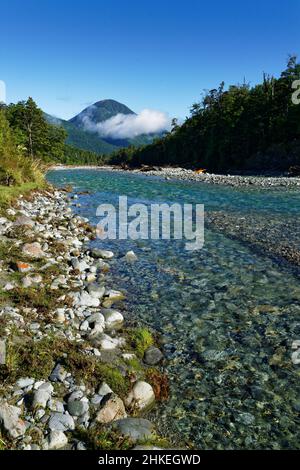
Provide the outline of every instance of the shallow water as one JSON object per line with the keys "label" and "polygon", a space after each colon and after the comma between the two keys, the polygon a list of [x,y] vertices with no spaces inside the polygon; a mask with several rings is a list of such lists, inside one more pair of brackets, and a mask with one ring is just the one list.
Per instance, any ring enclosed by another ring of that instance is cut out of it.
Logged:
{"label": "shallow water", "polygon": [[[140,320],[162,333],[171,387],[171,399],[152,413],[163,433],[168,432],[175,441],[178,434],[180,439],[201,449],[260,448],[300,448],[299,432],[300,416],[300,367],[291,363],[291,341],[300,338],[300,282],[290,269],[254,251],[241,241],[228,239],[224,234],[206,228],[204,249],[188,253],[184,248],[184,241],[96,241],[92,243],[110,248],[116,253],[108,279],[108,285],[127,290],[127,319]],[[297,219],[300,207],[300,193],[294,190],[236,188],[186,182],[166,181],[154,177],[92,170],[63,170],[48,173],[48,180],[59,186],[71,183],[75,192],[90,191],[90,194],[78,196],[81,207],[74,210],[97,224],[96,209],[100,203],[116,203],[118,195],[128,195],[128,202],[169,202],[204,203],[206,211],[245,214],[263,221],[263,213],[274,223],[284,223],[285,218],[295,219],[295,233],[298,229]],[[130,265],[119,259],[132,248],[139,258],[135,264]]]}

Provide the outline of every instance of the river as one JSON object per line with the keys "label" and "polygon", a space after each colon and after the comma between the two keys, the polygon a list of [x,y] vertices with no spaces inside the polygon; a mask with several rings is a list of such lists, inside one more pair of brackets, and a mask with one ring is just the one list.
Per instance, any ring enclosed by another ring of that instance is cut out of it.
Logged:
{"label": "river", "polygon": [[[300,448],[300,366],[291,363],[292,341],[300,338],[300,291],[299,276],[289,264],[265,254],[261,248],[265,240],[260,240],[260,250],[241,239],[237,227],[234,239],[216,228],[207,225],[204,246],[200,251],[186,251],[185,240],[124,240],[94,241],[93,244],[113,250],[116,254],[107,277],[108,286],[127,290],[127,300],[125,305],[127,321],[141,322],[154,328],[161,334],[171,389],[170,399],[159,406],[152,414],[162,432],[167,432],[175,443],[180,442],[202,449],[271,449]],[[272,231],[273,227],[285,227],[288,220],[290,244],[298,244],[300,193],[294,189],[278,189],[238,188],[180,181],[168,181],[155,177],[134,174],[92,170],[61,170],[48,172],[48,180],[57,186],[72,185],[74,193],[89,192],[78,196],[75,202],[81,204],[73,210],[97,224],[96,209],[103,202],[117,205],[118,195],[128,195],[128,203],[141,202],[148,205],[154,202],[200,203],[205,205],[205,214],[218,213],[225,217],[234,215],[243,216],[257,230],[260,224],[268,224],[261,233],[268,232],[275,245],[287,241],[283,229]],[[139,258],[133,265],[121,260],[128,250],[133,250]]]}

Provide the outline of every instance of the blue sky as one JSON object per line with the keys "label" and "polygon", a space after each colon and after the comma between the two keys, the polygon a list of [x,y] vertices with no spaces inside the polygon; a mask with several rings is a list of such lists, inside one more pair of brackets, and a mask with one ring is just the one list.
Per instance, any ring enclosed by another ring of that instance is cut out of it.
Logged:
{"label": "blue sky", "polygon": [[170,116],[185,117],[192,102],[200,100],[203,89],[215,88],[223,79],[228,84],[241,82],[245,79],[253,84],[260,80],[263,71],[278,75],[283,68],[289,53],[300,53],[300,0],[255,0],[244,2],[239,1],[155,0],[87,0],[83,1],[57,0],[2,0],[0,7],[0,80],[6,81],[8,101],[15,101],[32,96],[45,111],[60,117],[69,118],[91,103],[106,98],[112,98],[124,103],[137,112],[145,108],[150,108],[168,112]]}

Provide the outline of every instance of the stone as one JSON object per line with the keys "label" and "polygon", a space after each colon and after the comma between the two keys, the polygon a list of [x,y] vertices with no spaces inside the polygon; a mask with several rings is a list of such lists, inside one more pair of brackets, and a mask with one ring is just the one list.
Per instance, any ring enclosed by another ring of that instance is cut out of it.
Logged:
{"label": "stone", "polygon": [[116,420],[126,418],[127,416],[123,401],[117,396],[112,394],[108,394],[102,399],[101,404],[101,408],[98,412],[96,417],[96,421],[105,424],[109,423]]}
{"label": "stone", "polygon": [[21,378],[16,381],[16,385],[22,389],[33,385],[36,379],[27,377],[25,378]]}
{"label": "stone", "polygon": [[45,257],[45,254],[42,249],[40,243],[36,242],[32,243],[27,243],[23,246],[22,251],[23,254],[32,258],[40,258]]}
{"label": "stone", "polygon": [[12,225],[17,226],[22,226],[26,227],[31,228],[35,225],[35,222],[33,220],[26,216],[23,215],[18,217],[17,218]]}
{"label": "stone", "polygon": [[78,296],[78,298],[76,303],[78,306],[93,307],[97,307],[100,305],[100,301],[99,298],[93,296],[84,291]]}
{"label": "stone", "polygon": [[55,412],[51,414],[49,421],[48,426],[51,431],[63,431],[73,430],[75,429],[75,425],[74,420],[70,415],[57,412]]}
{"label": "stone", "polygon": [[47,405],[47,406],[51,411],[55,411],[63,413],[64,411],[64,404],[60,401],[56,399],[49,399]]}
{"label": "stone", "polygon": [[123,323],[124,319],[123,315],[117,310],[113,309],[102,309],[102,313],[104,317],[105,321],[105,327],[109,330],[115,329],[120,327]]}
{"label": "stone", "polygon": [[40,407],[45,408],[49,399],[50,399],[51,395],[47,390],[39,389],[34,392],[32,403],[32,407],[35,408]]}
{"label": "stone", "polygon": [[95,258],[107,259],[111,259],[114,257],[114,253],[112,251],[99,249],[98,248],[94,248],[93,250],[92,248],[91,255]]}
{"label": "stone", "polygon": [[291,346],[293,350],[295,350],[300,349],[300,340],[295,340],[293,341]]}
{"label": "stone", "polygon": [[49,380],[53,382],[64,382],[67,376],[67,372],[62,365],[58,363],[54,368],[51,373],[49,377]]}
{"label": "stone", "polygon": [[130,406],[138,410],[142,410],[150,406],[155,400],[155,395],[152,386],[146,382],[142,381],[137,381],[134,385],[131,391],[127,397],[125,401],[126,406]]}
{"label": "stone", "polygon": [[16,270],[22,273],[26,273],[32,270],[32,266],[26,262],[18,261],[16,263]]}
{"label": "stone", "polygon": [[61,324],[65,322],[66,321],[65,314],[65,309],[63,308],[57,308],[55,314],[55,319],[57,323],[61,323]]}
{"label": "stone", "polygon": [[98,390],[98,394],[103,397],[104,396],[108,394],[114,393],[113,392],[112,390],[107,383],[103,382],[102,382]]}
{"label": "stone", "polygon": [[68,443],[68,439],[64,432],[60,431],[55,431],[55,430],[50,432],[48,439],[48,449],[51,450],[55,450],[64,448],[67,444]]}
{"label": "stone", "polygon": [[163,356],[162,352],[156,347],[155,346],[151,346],[145,351],[144,358],[144,362],[148,365],[155,365],[159,363],[162,360]]}
{"label": "stone", "polygon": [[68,410],[68,412],[73,416],[81,416],[85,414],[89,409],[89,404],[87,401],[77,400],[68,400],[68,406],[67,404]]}
{"label": "stone", "polygon": [[299,365],[300,363],[300,349],[297,349],[297,350],[293,352],[291,356],[292,362],[295,365]]}
{"label": "stone", "polygon": [[125,295],[121,292],[116,290],[109,290],[106,294],[102,303],[102,306],[105,308],[109,308],[115,303],[121,300],[125,299]]}
{"label": "stone", "polygon": [[17,438],[25,434],[26,428],[24,421],[20,419],[21,409],[17,407],[10,405],[4,401],[0,401],[0,428],[7,432],[9,436],[13,438]]}
{"label": "stone", "polygon": [[2,339],[0,339],[0,365],[4,365],[6,362],[6,340]]}
{"label": "stone", "polygon": [[75,269],[81,272],[83,272],[89,269],[89,265],[87,264],[85,260],[80,260],[77,258],[73,258],[72,257],[71,262],[73,269]]}
{"label": "stone", "polygon": [[125,257],[124,257],[127,262],[132,263],[138,260],[138,258],[134,252],[134,251],[131,250],[126,253]]}
{"label": "stone", "polygon": [[241,413],[239,413],[236,419],[239,423],[246,425],[244,426],[253,425],[255,422],[255,417],[251,413],[243,412]]}
{"label": "stone", "polygon": [[106,334],[103,334],[100,339],[99,342],[99,346],[101,350],[113,350],[122,345],[119,340],[118,338],[113,338]]}
{"label": "stone", "polygon": [[149,440],[153,437],[154,433],[154,426],[149,420],[142,418],[125,418],[114,422],[113,427],[122,435],[131,439],[134,443],[140,441],[145,441]]}
{"label": "stone", "polygon": [[93,297],[100,299],[104,296],[105,292],[105,288],[104,286],[100,286],[96,284],[92,283],[94,284],[90,284],[87,288],[88,293]]}

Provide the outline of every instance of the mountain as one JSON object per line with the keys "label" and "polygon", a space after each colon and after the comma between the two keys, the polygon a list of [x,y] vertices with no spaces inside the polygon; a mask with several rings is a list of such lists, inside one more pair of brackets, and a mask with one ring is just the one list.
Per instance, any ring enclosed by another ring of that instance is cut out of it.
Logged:
{"label": "mountain", "polygon": [[84,127],[84,119],[87,118],[93,123],[97,123],[102,122],[118,114],[124,114],[126,115],[135,113],[125,105],[116,101],[111,99],[99,101],[86,108],[77,115],[68,121],[73,124],[77,127]]}
{"label": "mountain", "polygon": [[111,99],[99,101],[86,108],[77,115],[69,120],[65,120],[57,118],[45,113],[46,120],[52,124],[61,125],[68,133],[66,143],[74,147],[94,152],[100,154],[110,154],[119,149],[124,147],[135,146],[139,146],[151,143],[156,136],[151,134],[138,136],[134,138],[126,139],[117,139],[100,137],[97,133],[86,129],[84,123],[88,117],[89,123],[96,124],[105,121],[118,114],[129,114],[136,115],[133,111],[123,104]]}

